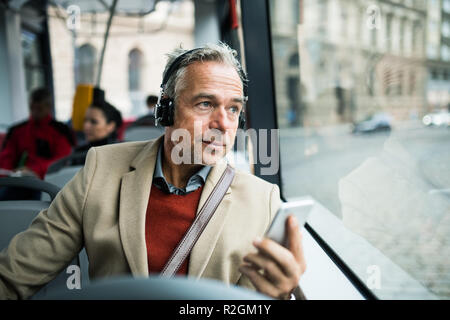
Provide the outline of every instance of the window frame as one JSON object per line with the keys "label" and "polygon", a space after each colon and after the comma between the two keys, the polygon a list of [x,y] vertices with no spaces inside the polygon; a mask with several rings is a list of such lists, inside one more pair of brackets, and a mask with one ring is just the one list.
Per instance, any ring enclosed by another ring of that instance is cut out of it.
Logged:
{"label": "window frame", "polygon": [[[31,1],[25,5],[29,10],[28,14],[39,16],[41,15],[43,19],[39,25],[34,24],[29,22],[26,13],[23,9],[21,10],[20,27],[20,33],[25,32],[33,34],[36,38],[36,40],[39,44],[40,63],[26,66],[24,60],[23,62],[24,71],[27,69],[40,69],[44,77],[44,86],[48,88],[54,98],[53,65],[51,55],[50,41],[48,21],[48,14],[47,10],[42,10],[41,8],[46,6],[47,2],[46,0],[42,0],[31,3]],[[51,112],[54,117],[55,115],[55,99],[52,99],[52,103]],[[25,90],[24,94],[28,97],[29,92],[27,92],[26,83],[25,86]],[[22,55],[22,61],[25,58]]]}

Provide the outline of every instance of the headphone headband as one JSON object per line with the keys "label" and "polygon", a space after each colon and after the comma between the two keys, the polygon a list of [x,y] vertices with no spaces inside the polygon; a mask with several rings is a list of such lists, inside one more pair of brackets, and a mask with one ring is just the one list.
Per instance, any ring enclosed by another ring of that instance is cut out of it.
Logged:
{"label": "headphone headband", "polygon": [[[174,102],[171,98],[163,98],[165,92],[164,91],[166,85],[173,73],[179,68],[182,61],[186,56],[194,52],[201,50],[201,48],[194,48],[183,53],[176,57],[174,61],[169,66],[164,74],[162,82],[160,86],[160,93],[157,104],[155,110],[155,121],[157,125],[160,124],[164,126],[170,126],[173,124]],[[244,71],[239,64],[238,73],[240,78],[242,82],[243,88],[243,94],[245,99],[247,99],[247,77]],[[242,128],[245,126],[245,119],[244,112],[241,112],[239,119],[239,127]]]}
{"label": "headphone headband", "polygon": [[182,59],[187,56],[187,55],[196,51],[200,49],[198,48],[194,48],[183,53],[176,58],[175,59],[171,64],[165,73],[162,81],[161,88],[163,89],[164,87],[167,83],[170,77],[178,68],[181,63]]}

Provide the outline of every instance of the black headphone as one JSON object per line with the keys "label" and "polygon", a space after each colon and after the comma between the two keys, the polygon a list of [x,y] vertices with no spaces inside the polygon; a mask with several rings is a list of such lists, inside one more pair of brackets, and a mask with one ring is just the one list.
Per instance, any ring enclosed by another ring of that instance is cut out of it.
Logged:
{"label": "black headphone", "polygon": [[[187,55],[201,49],[200,48],[196,48],[187,51],[177,57],[167,69],[166,73],[164,75],[162,83],[160,87],[161,89],[159,98],[157,103],[155,107],[155,122],[157,125],[168,126],[172,126],[174,123],[174,112],[175,104],[172,98],[164,97],[164,88],[172,74],[178,69],[182,61]],[[247,99],[247,77],[241,66],[239,66],[238,72],[241,79],[243,83],[243,91],[245,99]],[[244,111],[242,110],[239,116],[239,128],[244,129],[246,120]]]}

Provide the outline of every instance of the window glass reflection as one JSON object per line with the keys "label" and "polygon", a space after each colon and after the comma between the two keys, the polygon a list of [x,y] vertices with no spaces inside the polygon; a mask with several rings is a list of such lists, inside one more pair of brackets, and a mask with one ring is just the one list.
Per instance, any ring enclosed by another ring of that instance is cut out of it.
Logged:
{"label": "window glass reflection", "polygon": [[[387,274],[387,264],[380,269],[386,279],[374,292],[382,298],[427,298],[431,297],[450,298],[450,82],[449,76],[450,68],[445,49],[449,39],[438,26],[449,22],[439,1],[406,1],[401,5],[392,1],[308,0],[272,0],[270,8],[278,121],[280,129],[283,191],[285,198],[311,196],[336,217],[355,235],[376,248],[370,253],[358,243],[350,241],[333,229],[318,225],[312,227],[329,231],[321,235],[357,273],[363,281],[367,281],[369,266],[382,264],[379,253],[395,265],[399,272]],[[300,5],[298,24],[289,23],[290,13]],[[405,274],[409,280],[400,280],[401,271]],[[324,225],[327,220],[315,219]]]}

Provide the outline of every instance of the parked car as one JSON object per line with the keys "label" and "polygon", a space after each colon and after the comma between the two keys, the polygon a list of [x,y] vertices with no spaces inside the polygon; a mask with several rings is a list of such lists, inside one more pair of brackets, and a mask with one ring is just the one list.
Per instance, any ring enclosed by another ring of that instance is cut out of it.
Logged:
{"label": "parked car", "polygon": [[441,111],[436,111],[425,115],[422,120],[423,124],[427,126],[449,126],[450,124],[450,112],[446,110],[439,110]]}
{"label": "parked car", "polygon": [[371,133],[383,131],[390,131],[392,128],[392,119],[390,115],[386,113],[377,113],[360,122],[354,124],[352,132],[356,134],[359,133]]}

